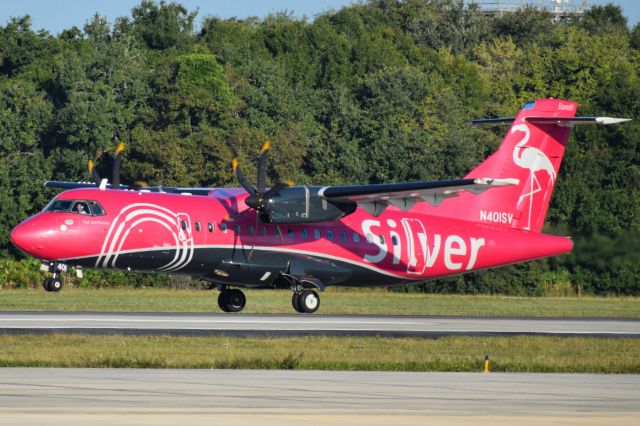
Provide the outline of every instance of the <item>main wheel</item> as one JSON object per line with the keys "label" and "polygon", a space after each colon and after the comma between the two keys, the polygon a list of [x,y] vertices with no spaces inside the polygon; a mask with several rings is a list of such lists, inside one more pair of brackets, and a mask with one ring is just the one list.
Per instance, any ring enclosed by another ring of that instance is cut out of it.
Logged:
{"label": "main wheel", "polygon": [[300,293],[293,293],[292,298],[292,305],[296,312],[303,313],[305,312],[301,310],[300,307],[299,301]]}
{"label": "main wheel", "polygon": [[318,295],[315,291],[311,290],[303,290],[298,296],[298,311],[302,313],[313,313],[317,311],[320,305],[320,299]]}
{"label": "main wheel", "polygon": [[46,278],[43,283],[43,288],[48,292],[52,291],[51,286],[51,281],[53,281],[49,278]]}
{"label": "main wheel", "polygon": [[237,289],[233,289],[231,290],[225,290],[220,292],[218,299],[218,304],[221,309],[225,312],[238,312],[242,311],[246,304],[246,298],[243,292]]}

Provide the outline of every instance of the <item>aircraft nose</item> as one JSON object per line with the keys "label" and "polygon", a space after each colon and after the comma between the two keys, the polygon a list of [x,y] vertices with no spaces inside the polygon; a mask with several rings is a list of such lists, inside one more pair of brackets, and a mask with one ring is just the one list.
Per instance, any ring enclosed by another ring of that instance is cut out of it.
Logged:
{"label": "aircraft nose", "polygon": [[10,235],[11,242],[19,249],[25,253],[31,255],[35,255],[36,250],[43,248],[37,231],[32,221],[25,221],[14,228]]}

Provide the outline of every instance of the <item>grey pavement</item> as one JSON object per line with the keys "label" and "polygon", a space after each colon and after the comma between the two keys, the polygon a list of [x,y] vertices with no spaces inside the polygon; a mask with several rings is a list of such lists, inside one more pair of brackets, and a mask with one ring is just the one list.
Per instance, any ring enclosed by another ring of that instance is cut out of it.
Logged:
{"label": "grey pavement", "polygon": [[177,370],[0,368],[0,424],[148,424],[361,424],[636,424],[640,416],[640,375],[449,373],[363,372],[252,370]]}
{"label": "grey pavement", "polygon": [[618,319],[531,318],[402,316],[322,315],[219,314],[143,313],[0,312],[0,332],[20,333],[37,332],[80,332],[92,334],[111,333],[136,334],[207,335],[223,334],[232,335],[370,335],[434,337],[450,335],[528,335],[623,337],[640,337],[640,320]]}

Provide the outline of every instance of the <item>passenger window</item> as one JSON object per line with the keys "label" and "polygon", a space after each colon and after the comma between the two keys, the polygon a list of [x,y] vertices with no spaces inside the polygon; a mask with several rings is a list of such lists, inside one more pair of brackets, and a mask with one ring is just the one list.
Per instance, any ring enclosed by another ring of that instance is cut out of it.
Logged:
{"label": "passenger window", "polygon": [[253,225],[249,225],[248,230],[248,234],[251,236],[255,235],[254,234],[254,227]]}
{"label": "passenger window", "polygon": [[397,246],[398,244],[398,240],[397,236],[393,235],[392,238],[392,242],[393,246]]}
{"label": "passenger window", "polygon": [[228,227],[226,223],[221,223],[220,226],[220,228],[223,233],[227,233],[227,231]]}
{"label": "passenger window", "polygon": [[370,244],[374,243],[373,242],[373,235],[371,233],[367,233],[366,238],[366,242]]}
{"label": "passenger window", "polygon": [[341,231],[340,235],[341,241],[347,241],[347,235],[345,231]]}
{"label": "passenger window", "polygon": [[379,238],[379,240],[381,244],[385,244],[385,237],[382,235],[380,235]]}
{"label": "passenger window", "polygon": [[211,223],[208,223],[208,228],[209,232],[213,232],[214,231],[214,227],[213,223],[209,222]]}
{"label": "passenger window", "polygon": [[359,234],[355,233],[353,233],[353,241],[354,243],[358,243],[360,242],[360,238]]}
{"label": "passenger window", "polygon": [[267,230],[266,226],[262,225],[264,226],[261,226],[261,235],[263,236],[267,236]]}
{"label": "passenger window", "polygon": [[333,232],[329,230],[326,235],[327,235],[327,239],[330,241],[333,241]]}
{"label": "passenger window", "polygon": [[239,235],[241,233],[241,229],[240,225],[235,225],[234,228],[234,232]]}
{"label": "passenger window", "polygon": [[198,232],[200,232],[201,228],[200,222],[195,222],[195,230]]}
{"label": "passenger window", "polygon": [[317,230],[314,230],[314,239],[319,240],[321,238],[321,234],[319,230],[315,229]]}
{"label": "passenger window", "polygon": [[186,221],[184,220],[181,221],[181,226],[182,230],[187,231],[188,227],[188,225]]}
{"label": "passenger window", "polygon": [[294,239],[295,235],[294,230],[290,228],[289,228],[287,232],[287,237],[290,239]]}
{"label": "passenger window", "polygon": [[306,229],[302,229],[304,230],[301,230],[301,234],[302,238],[306,240],[308,237],[308,231]]}

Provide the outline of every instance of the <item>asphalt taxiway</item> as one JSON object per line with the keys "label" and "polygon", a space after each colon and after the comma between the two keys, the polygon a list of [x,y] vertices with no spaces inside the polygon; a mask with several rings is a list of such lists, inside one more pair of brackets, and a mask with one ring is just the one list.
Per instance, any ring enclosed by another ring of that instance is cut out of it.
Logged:
{"label": "asphalt taxiway", "polygon": [[134,313],[17,312],[0,312],[0,333],[66,333],[115,334],[222,335],[250,336],[341,335],[359,336],[364,335],[403,337],[436,337],[458,335],[484,336],[542,335],[640,338],[640,320],[624,319],[540,318],[401,316],[331,315],[310,315],[236,314]]}
{"label": "asphalt taxiway", "polygon": [[0,423],[25,425],[116,424],[220,424],[243,425],[253,424],[284,425],[348,424],[357,425],[461,424],[524,425],[552,424],[589,425],[597,424],[636,425],[640,414],[640,375],[449,373],[363,372],[253,370],[58,369],[7,368],[0,370]]}

